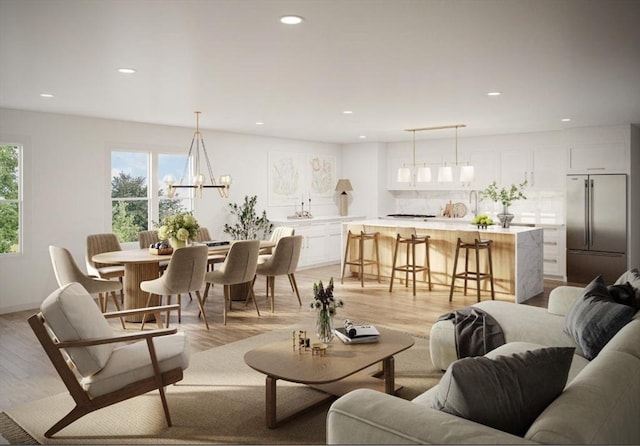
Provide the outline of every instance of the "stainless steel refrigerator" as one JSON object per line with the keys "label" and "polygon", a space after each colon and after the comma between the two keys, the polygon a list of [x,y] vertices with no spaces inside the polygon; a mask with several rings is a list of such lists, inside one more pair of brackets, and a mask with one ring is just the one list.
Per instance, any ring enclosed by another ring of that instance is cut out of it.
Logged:
{"label": "stainless steel refrigerator", "polygon": [[598,275],[602,274],[606,285],[612,284],[627,268],[627,176],[623,174],[604,174],[600,175],[569,175],[567,179],[567,231],[566,235],[567,251],[566,263],[567,267],[567,278],[568,282],[588,283]]}

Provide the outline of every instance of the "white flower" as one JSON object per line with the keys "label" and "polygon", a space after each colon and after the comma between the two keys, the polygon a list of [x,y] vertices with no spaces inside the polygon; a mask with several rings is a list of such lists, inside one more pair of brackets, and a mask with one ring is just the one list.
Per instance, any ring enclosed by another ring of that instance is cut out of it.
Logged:
{"label": "white flower", "polygon": [[176,233],[176,237],[178,240],[185,241],[189,238],[189,232],[188,230],[184,228],[179,228]]}

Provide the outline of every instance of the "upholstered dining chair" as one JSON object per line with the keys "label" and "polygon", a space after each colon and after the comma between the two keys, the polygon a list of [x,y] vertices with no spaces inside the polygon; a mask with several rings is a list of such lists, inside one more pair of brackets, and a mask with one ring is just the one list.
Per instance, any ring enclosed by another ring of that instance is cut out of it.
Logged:
{"label": "upholstered dining chair", "polygon": [[[160,241],[157,230],[147,230],[138,232],[138,236],[139,246],[142,250],[150,247],[150,245],[154,244]],[[163,273],[166,269],[168,265],[169,261],[162,261],[159,263],[160,273]]]}
{"label": "upholstered dining chair", "polygon": [[[204,302],[200,292],[203,285],[207,266],[208,247],[204,245],[194,245],[174,250],[166,270],[162,276],[156,279],[140,282],[140,290],[150,293],[145,306],[150,306],[153,295],[163,296],[167,296],[167,304],[171,304],[171,295],[177,295],[178,313],[178,321],[181,322],[181,294],[188,293],[195,291],[197,301],[207,329],[209,328],[203,306]],[[142,329],[146,320],[146,314],[142,321]]]}
{"label": "upholstered dining chair", "polygon": [[[280,227],[275,227],[273,231],[270,236],[270,241],[275,243],[277,246],[277,243],[282,237],[295,235],[295,228],[283,226],[278,226]],[[263,256],[268,255],[273,253],[275,247],[268,247],[260,249],[260,255]],[[266,257],[262,257],[259,261],[259,263],[266,260]]]}
{"label": "upholstered dining chair", "polygon": [[[104,313],[107,309],[107,298],[110,294],[116,308],[120,312],[120,306],[115,292],[123,290],[120,282],[88,276],[81,271],[70,252],[65,248],[54,246],[49,246],[49,252],[55,276],[59,286],[61,287],[70,283],[77,282],[81,284],[89,293],[98,295],[100,309]],[[124,318],[120,317],[122,328],[125,329]]]}
{"label": "upholstered dining chair", "polygon": [[206,284],[204,294],[204,301],[206,302],[210,285],[219,284],[223,285],[224,300],[223,309],[223,322],[226,326],[227,306],[231,309],[231,297],[230,295],[231,285],[248,284],[245,303],[250,299],[252,300],[258,315],[260,314],[253,291],[253,282],[255,275],[260,244],[260,240],[239,240],[232,243],[229,251],[221,267],[217,270],[206,272],[205,279]]}
{"label": "upholstered dining chair", "polygon": [[50,438],[62,429],[88,413],[125,400],[158,389],[168,427],[172,424],[164,388],[183,379],[183,371],[189,365],[189,352],[188,339],[184,333],[178,333],[175,328],[115,335],[106,319],[124,313],[155,311],[159,308],[130,310],[102,315],[88,291],[78,283],[70,283],[54,291],[41,303],[40,312],[29,317],[28,322],[46,353],[75,402],[75,407],[66,415],[45,432],[45,437]]}
{"label": "upholstered dining chair", "polygon": [[[120,265],[116,265],[97,263],[92,260],[93,255],[105,252],[120,251],[122,249],[116,235],[112,233],[105,233],[101,234],[91,234],[87,236],[86,243],[86,254],[85,258],[88,275],[106,279],[118,278],[121,283],[124,276],[124,266]],[[121,290],[121,301],[124,301],[124,292]]]}
{"label": "upholstered dining chair", "polygon": [[276,276],[287,275],[291,286],[294,291],[301,307],[301,301],[294,274],[298,264],[303,241],[303,237],[299,235],[297,236],[285,236],[279,239],[276,246],[273,254],[269,256],[264,263],[258,263],[256,270],[256,276],[261,275],[266,276],[266,295],[268,300],[270,295],[271,311],[274,312],[275,290],[275,280]]}

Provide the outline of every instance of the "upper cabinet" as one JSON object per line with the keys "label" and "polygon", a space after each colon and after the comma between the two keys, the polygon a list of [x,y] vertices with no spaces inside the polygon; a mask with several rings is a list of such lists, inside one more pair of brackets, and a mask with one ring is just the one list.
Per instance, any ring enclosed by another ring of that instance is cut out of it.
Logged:
{"label": "upper cabinet", "polygon": [[564,148],[559,146],[531,149],[533,150],[503,150],[500,154],[500,184],[506,186],[512,184],[519,184],[526,181],[529,189],[536,190],[559,190],[564,188],[566,169]]}
{"label": "upper cabinet", "polygon": [[573,145],[568,151],[568,169],[569,173],[629,173],[629,153],[626,144],[613,142],[612,143],[590,144]]}

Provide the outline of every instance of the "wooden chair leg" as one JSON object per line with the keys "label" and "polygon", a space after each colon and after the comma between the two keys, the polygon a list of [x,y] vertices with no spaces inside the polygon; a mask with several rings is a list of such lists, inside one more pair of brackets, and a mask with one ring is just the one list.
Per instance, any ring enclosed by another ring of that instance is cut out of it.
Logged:
{"label": "wooden chair leg", "polygon": [[255,295],[253,291],[253,286],[250,286],[247,295],[247,299],[250,298],[253,300],[254,306],[256,310],[259,317],[260,317],[260,314],[255,297]]}
{"label": "wooden chair leg", "polygon": [[227,309],[227,301],[230,300],[229,291],[229,285],[224,285],[223,288],[224,293],[223,314],[223,324],[226,325]]}
{"label": "wooden chair leg", "polygon": [[452,274],[452,280],[450,290],[449,298],[449,302],[453,301],[452,300],[454,289],[456,277],[457,263],[458,263],[460,246],[460,240],[458,240],[455,253],[453,269]]}
{"label": "wooden chair leg", "polygon": [[292,284],[299,303],[299,306],[302,306],[301,300],[298,289],[297,284],[295,277],[293,273],[292,273],[288,275],[291,284]]}
{"label": "wooden chair leg", "polygon": [[209,326],[204,309],[204,299],[201,294],[199,290],[195,290],[198,305],[200,310],[200,314],[201,314],[206,326],[207,330],[209,330]]}
{"label": "wooden chair leg", "polygon": [[[141,331],[142,329],[143,331],[147,316],[147,314],[146,312],[143,316],[140,329]],[[150,307],[152,295],[152,293],[147,293],[149,294],[148,297],[145,307]]]}
{"label": "wooden chair leg", "polygon": [[[111,293],[112,299],[116,308],[117,311],[120,311],[120,307],[115,291],[112,291]],[[120,317],[119,319],[120,319],[123,330],[126,329],[125,323],[124,321],[124,317]]]}
{"label": "wooden chair leg", "polygon": [[396,237],[396,241],[393,254],[392,269],[389,291],[390,292],[392,292],[395,274],[395,270],[397,258],[399,244],[398,237]]}

